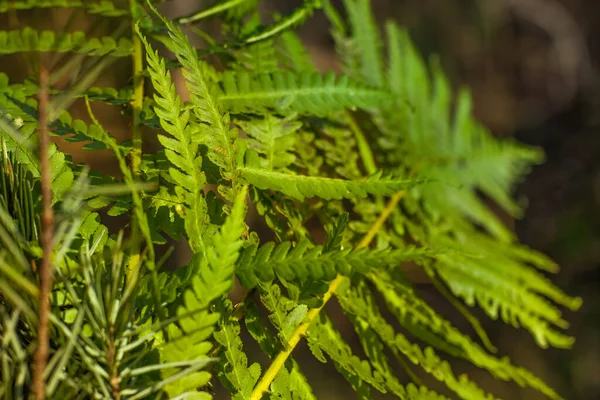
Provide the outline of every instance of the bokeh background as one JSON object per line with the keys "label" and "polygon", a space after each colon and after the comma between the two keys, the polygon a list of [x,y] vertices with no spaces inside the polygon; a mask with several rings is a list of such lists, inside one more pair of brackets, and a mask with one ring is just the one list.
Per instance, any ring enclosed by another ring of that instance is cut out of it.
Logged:
{"label": "bokeh background", "polygon": [[[573,323],[569,332],[578,339],[572,350],[540,350],[527,333],[491,320],[475,309],[494,343],[516,363],[526,366],[552,384],[565,398],[579,400],[600,399],[600,71],[600,0],[371,0],[378,20],[395,19],[408,29],[421,52],[427,57],[437,55],[454,86],[468,85],[472,90],[476,116],[498,136],[511,137],[543,148],[547,156],[547,163],[534,169],[532,173],[518,188],[518,194],[529,200],[526,217],[517,221],[507,220],[514,228],[523,242],[548,254],[563,267],[553,279],[570,294],[582,296],[585,303],[580,311],[565,316]],[[330,363],[322,364],[311,357],[304,344],[294,351],[320,399],[351,399],[355,396]],[[323,70],[338,69],[326,18],[318,11],[299,32],[307,44],[318,66]],[[459,363],[456,369],[468,373],[482,385],[504,399],[542,399],[537,393],[496,381],[490,375]],[[44,28],[64,26],[69,15],[62,11],[41,15],[22,13],[17,20],[8,15],[0,15],[0,26],[21,26],[35,21]],[[74,153],[74,161],[87,163],[104,172],[116,173],[118,169],[107,152],[94,153],[93,158],[67,143],[58,143],[62,148]],[[113,109],[99,107],[94,111],[108,130],[124,139],[127,134],[128,120]],[[437,308],[455,324],[466,331],[470,328],[433,289],[425,285],[418,290]],[[13,81],[24,80],[30,74],[21,55],[0,58],[0,72],[7,72]],[[213,0],[175,0],[161,5],[161,10],[171,16],[179,16],[209,4]],[[120,60],[96,85],[125,86],[130,69],[129,60]],[[300,4],[301,0],[262,0],[263,9],[285,13]],[[79,18],[69,29],[94,30],[100,35],[116,27],[92,27],[89,19]],[[353,329],[341,316],[338,321],[349,341],[356,344]],[[82,105],[75,103],[73,113],[83,119],[88,118]],[[185,259],[185,250],[181,250],[179,259]],[[330,312],[336,313],[336,305],[332,303]]]}

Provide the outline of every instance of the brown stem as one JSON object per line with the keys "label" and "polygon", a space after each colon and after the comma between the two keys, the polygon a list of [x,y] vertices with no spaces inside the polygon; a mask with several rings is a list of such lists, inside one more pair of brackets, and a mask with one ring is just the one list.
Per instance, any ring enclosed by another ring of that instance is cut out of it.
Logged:
{"label": "brown stem", "polygon": [[52,252],[53,226],[52,198],[49,155],[48,154],[49,139],[48,124],[48,107],[49,103],[48,82],[48,71],[41,65],[40,70],[40,86],[38,97],[39,149],[41,176],[42,209],[41,222],[41,242],[43,253],[43,257],[39,267],[40,292],[39,299],[39,317],[37,345],[34,362],[33,379],[33,391],[35,400],[45,400],[45,388],[44,371],[47,364],[49,353],[49,334],[50,296],[52,284],[51,258]]}
{"label": "brown stem", "polygon": [[116,354],[115,337],[114,338],[115,329],[112,325],[109,328],[109,339],[110,337],[108,348],[108,361],[111,370],[110,375],[110,384],[111,382],[113,400],[120,400],[120,381],[118,373],[118,367],[115,361]]}

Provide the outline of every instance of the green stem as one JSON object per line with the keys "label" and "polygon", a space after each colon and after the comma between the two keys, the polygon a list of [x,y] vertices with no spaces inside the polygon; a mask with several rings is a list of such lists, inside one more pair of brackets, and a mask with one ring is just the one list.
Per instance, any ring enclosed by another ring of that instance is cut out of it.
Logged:
{"label": "green stem", "polygon": [[354,135],[356,140],[357,146],[366,172],[370,175],[377,171],[377,167],[374,158],[373,154],[364,134],[358,124],[355,120],[350,112],[346,110],[345,117],[350,129]]}
{"label": "green stem", "polygon": [[[131,169],[134,176],[138,176],[141,162],[142,148],[142,142],[140,114],[143,107],[144,89],[144,85],[143,52],[142,43],[139,37],[135,32],[135,21],[132,20],[132,30],[133,56],[132,54],[133,68],[134,90],[132,103],[133,113],[132,139],[133,145],[133,149],[131,153]],[[130,4],[133,12],[135,0],[130,0]]]}
{"label": "green stem", "polygon": [[[143,107],[144,93],[144,83],[143,46],[141,40],[136,31],[135,9],[137,5],[136,0],[129,0],[132,19],[131,23],[133,50],[132,58],[133,68],[134,90],[132,103],[133,113],[132,139],[133,147],[131,154],[131,173],[134,179],[139,178],[142,155],[142,137],[140,115]],[[139,193],[134,191],[132,195],[134,202],[134,210],[132,224],[132,249],[127,277],[137,277],[142,260],[140,243],[136,236],[140,231],[147,245],[148,255],[146,263],[151,272],[152,289],[158,314],[164,321],[165,317],[161,304],[161,299],[155,262],[155,253],[147,219]]]}
{"label": "green stem", "polygon": [[[140,169],[142,152],[142,139],[140,125],[140,115],[143,105],[144,87],[143,64],[143,50],[141,41],[136,33],[134,15],[136,0],[129,0],[132,18],[132,40],[133,46],[132,63],[133,83],[134,89],[133,98],[131,103],[133,112],[132,137],[133,148],[130,155],[130,165],[131,173],[134,178],[138,177]],[[141,264],[140,253],[141,249],[137,236],[140,229],[140,221],[135,211],[132,218],[132,239],[133,245],[127,277],[138,276],[133,273]]]}

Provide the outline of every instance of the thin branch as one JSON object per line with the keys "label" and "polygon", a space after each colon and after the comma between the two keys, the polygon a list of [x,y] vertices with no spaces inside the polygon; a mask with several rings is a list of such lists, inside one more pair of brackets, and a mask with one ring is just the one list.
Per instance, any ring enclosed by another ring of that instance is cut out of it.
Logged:
{"label": "thin branch", "polygon": [[[131,102],[133,114],[132,131],[132,141],[133,147],[130,157],[130,166],[132,175],[134,179],[139,176],[142,152],[142,140],[140,122],[140,114],[143,106],[144,88],[143,63],[143,50],[141,41],[135,31],[135,22],[132,18],[132,39],[133,47],[132,62],[133,84],[134,90],[132,102]],[[133,239],[133,250],[130,259],[129,272],[126,277],[133,275],[133,270],[139,268],[141,264],[139,242]],[[134,212],[132,224],[132,234],[137,236],[140,222]],[[136,5],[136,0],[129,0],[132,16]]]}
{"label": "thin branch", "polygon": [[[278,354],[255,387],[248,400],[260,400],[268,389],[271,383],[276,377],[281,368],[282,368],[296,346],[300,341],[314,321],[331,298],[336,292],[339,286],[345,278],[340,274],[330,283],[328,291],[324,295],[321,307],[311,309],[308,313],[305,322],[299,325],[290,337],[287,348]],[[375,222],[371,228],[358,244],[357,248],[367,247],[371,242],[398,204],[405,194],[404,190],[395,194],[390,200],[383,211]]]}
{"label": "thin branch", "polygon": [[[133,69],[134,89],[132,105],[133,113],[132,139],[133,147],[131,154],[131,167],[134,177],[138,175],[141,162],[142,148],[142,143],[141,124],[140,117],[143,106],[144,90],[144,84],[143,49],[141,41],[135,30],[135,21],[132,19],[132,31],[133,55],[132,53]],[[130,0],[132,11],[135,5],[135,0]]]}
{"label": "thin branch", "polygon": [[42,211],[41,220],[41,242],[43,253],[43,257],[39,267],[40,290],[39,297],[39,318],[37,340],[37,347],[35,355],[32,389],[36,400],[45,400],[45,386],[44,371],[48,362],[49,350],[49,336],[50,296],[52,284],[52,273],[51,269],[52,263],[53,222],[51,176],[48,148],[49,144],[48,115],[49,98],[48,87],[48,71],[41,65],[40,70],[40,87],[38,95],[39,146],[41,177]]}
{"label": "thin branch", "polygon": [[[129,0],[131,19],[131,26],[133,49],[132,59],[133,67],[134,90],[132,102],[133,116],[132,136],[133,148],[131,152],[131,171],[134,180],[139,178],[142,153],[141,113],[144,99],[144,51],[142,43],[136,29],[136,14],[137,0]],[[167,319],[161,304],[161,294],[159,289],[158,278],[155,263],[155,253],[147,219],[144,213],[141,198],[137,192],[133,192],[134,210],[132,225],[133,244],[130,259],[129,267],[126,273],[126,279],[138,275],[138,269],[142,267],[141,246],[136,236],[140,232],[147,245],[148,256],[146,263],[151,271],[152,289],[158,315],[162,320]],[[167,331],[163,330],[163,334],[168,337]]]}
{"label": "thin branch", "polygon": [[349,127],[351,131],[354,135],[359,152],[365,169],[368,174],[374,174],[377,170],[377,168],[372,151],[363,132],[351,113],[350,111],[345,111],[345,117],[347,121]]}

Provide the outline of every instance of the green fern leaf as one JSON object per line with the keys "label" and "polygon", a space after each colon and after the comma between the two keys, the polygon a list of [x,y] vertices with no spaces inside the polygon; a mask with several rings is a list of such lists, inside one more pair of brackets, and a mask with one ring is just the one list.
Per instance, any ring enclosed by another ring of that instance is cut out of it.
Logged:
{"label": "green fern leaf", "polygon": [[[429,399],[446,400],[447,398],[431,390],[424,386],[417,387],[413,382],[409,383],[406,388],[400,383],[392,371],[387,361],[387,357],[385,353],[385,348],[379,337],[375,326],[370,325],[365,321],[351,315],[351,312],[342,300],[341,305],[345,312],[350,318],[354,326],[369,360],[375,369],[382,375],[388,389],[392,393],[401,399],[409,399],[413,400],[420,399]],[[400,360],[406,368],[404,360]],[[397,358],[400,355],[395,354]]]}
{"label": "green fern leaf", "polygon": [[[23,165],[26,170],[32,173],[34,178],[39,178],[41,174],[39,162],[32,149],[38,141],[36,131],[37,121],[24,113],[21,113],[22,116],[16,115],[23,121],[19,131],[21,135],[21,142],[16,142],[5,130],[0,127],[0,132],[6,143],[7,150],[15,153],[16,161]],[[74,180],[74,176],[71,166],[70,160],[57,148],[55,144],[50,144],[48,152],[50,162],[53,203],[59,202],[70,188]],[[2,95],[0,97],[0,105],[3,105]]]}
{"label": "green fern leaf", "polygon": [[247,121],[239,121],[238,124],[251,139],[248,142],[248,147],[253,149],[264,155],[265,158],[260,160],[260,167],[270,171],[276,169],[282,169],[287,167],[295,161],[295,157],[292,152],[296,141],[296,132],[302,127],[302,123],[298,121],[294,121],[294,115],[284,119],[281,119],[268,114],[262,120],[254,119]]}
{"label": "green fern leaf", "polygon": [[[171,22],[163,20],[167,26],[171,40],[168,44],[169,48],[174,52],[184,69],[183,73],[187,86],[190,91],[193,110],[197,120],[201,122],[198,126],[200,132],[196,133],[208,149],[208,158],[219,167],[223,178],[227,181],[231,181],[236,167],[235,144],[238,134],[237,129],[230,129],[230,117],[222,112],[219,98],[220,90],[216,82],[216,73],[209,65],[199,59],[196,51],[182,31]],[[230,190],[224,188],[223,192],[228,200],[233,201]]]}
{"label": "green fern leaf", "polygon": [[117,105],[122,106],[130,104],[133,98],[133,88],[129,87],[126,87],[118,90],[114,88],[110,87],[102,88],[104,87],[91,87],[85,92],[84,96],[87,96],[89,100],[96,101],[101,101],[113,105]]}
{"label": "green fern leaf", "polygon": [[101,0],[97,1],[91,0],[80,1],[76,0],[18,0],[14,1],[3,1],[0,5],[0,13],[15,10],[28,10],[36,8],[83,8],[90,14],[100,15],[106,17],[123,17],[129,15],[129,11],[125,9],[121,9],[116,7],[115,3],[109,0]]}
{"label": "green fern leaf", "polygon": [[73,52],[95,56],[100,56],[109,55],[115,57],[122,57],[129,56],[133,51],[133,46],[131,41],[125,38],[121,38],[117,41],[111,37],[91,38],[87,38],[84,32],[62,33],[56,35],[54,31],[45,31],[39,32],[29,27],[26,27],[21,30],[5,31],[0,31],[0,55],[4,55],[29,51],[42,52]]}
{"label": "green fern leaf", "polygon": [[246,71],[253,71],[257,73],[270,73],[278,70],[276,51],[274,44],[272,40],[265,40],[253,44],[236,51],[234,55],[237,62],[234,66],[234,69],[241,72]]}
{"label": "green fern leaf", "polygon": [[265,283],[260,285],[261,299],[265,307],[270,313],[269,318],[276,329],[279,333],[280,340],[283,346],[287,346],[288,341],[294,331],[303,321],[308,311],[307,305],[298,304],[294,301],[289,299],[281,294],[281,290],[278,284]]}
{"label": "green fern leaf", "polygon": [[223,361],[223,367],[220,373],[220,379],[231,387],[231,392],[234,393],[233,399],[240,400],[248,399],[261,373],[261,369],[259,363],[254,363],[249,367],[247,357],[244,353],[242,341],[240,337],[240,327],[238,322],[232,319],[222,324],[220,330],[214,334],[215,339],[223,348],[222,352],[225,357]]}
{"label": "green fern leaf", "polygon": [[315,73],[316,69],[311,59],[311,57],[298,36],[293,31],[287,31],[279,36],[280,52],[280,57],[282,60],[282,64],[294,71],[299,72]]}
{"label": "green fern leaf", "polygon": [[[246,190],[241,190],[235,200],[231,213],[215,237],[214,247],[207,249],[207,254],[197,253],[192,260],[198,273],[192,279],[191,288],[183,293],[183,305],[178,308],[177,313],[180,329],[173,325],[169,326],[169,339],[159,351],[164,362],[172,362],[205,358],[212,346],[208,339],[213,332],[215,324],[219,319],[219,314],[209,310],[210,305],[222,296],[230,291],[233,286],[233,277],[234,267],[243,241],[241,237],[245,227],[244,219],[246,212],[245,202]],[[184,379],[179,378],[174,382],[166,387],[168,394],[173,397],[206,385],[210,378],[210,373],[192,371],[188,374],[173,368],[162,371],[164,379],[181,374]]]}
{"label": "green fern leaf", "polygon": [[354,51],[358,59],[356,62],[359,67],[359,71],[354,71],[363,82],[373,87],[381,87],[385,86],[383,60],[381,53],[382,45],[377,29],[377,25],[372,13],[370,4],[370,0],[344,0],[345,5],[352,30],[352,36],[355,47]]}
{"label": "green fern leaf", "polygon": [[[520,216],[521,208],[511,198],[510,193],[515,183],[530,166],[541,161],[540,151],[506,141],[495,140],[471,115],[469,95],[464,91],[458,96],[454,115],[451,119],[452,101],[450,86],[437,65],[433,65],[431,76],[405,32],[390,23],[387,28],[389,56],[388,80],[395,99],[373,113],[375,121],[385,136],[379,141],[387,156],[388,162],[407,165],[419,176],[439,182],[412,188],[403,200],[408,219],[396,222],[407,227],[413,237],[427,246],[462,247],[468,253],[476,253],[483,248],[485,262],[445,259],[454,266],[445,268],[445,262],[433,266],[453,292],[473,305],[476,300],[490,316],[495,317],[500,313],[505,321],[514,324],[520,323],[534,335],[541,346],[551,344],[561,347],[569,346],[573,341],[548,326],[549,322],[565,327],[557,309],[534,292],[548,294],[553,301],[571,308],[578,308],[580,300],[567,297],[539,276],[534,279],[535,289],[527,287],[526,279],[507,279],[504,271],[508,270],[513,277],[534,276],[527,264],[533,260],[543,269],[547,262],[522,249],[516,256],[513,233],[506,228],[480,197],[481,192],[514,216]],[[349,15],[353,34],[350,38],[361,54],[351,74],[376,87],[381,87],[382,75],[379,67],[368,73],[367,68],[380,64],[371,62],[381,47],[367,0],[347,0],[345,4]],[[402,107],[404,101],[412,105],[412,112]],[[345,34],[343,23],[338,21],[340,35]],[[486,236],[480,232],[480,226],[487,231]]]}
{"label": "green fern leaf", "polygon": [[390,195],[402,190],[413,187],[424,181],[413,179],[400,179],[389,177],[382,177],[381,174],[376,174],[360,180],[350,180],[300,175],[272,171],[246,166],[238,169],[239,173],[251,184],[260,189],[277,191],[301,201],[307,198],[318,197],[324,199],[343,199],[366,198],[369,194]]}
{"label": "green fern leaf", "polygon": [[315,280],[332,281],[338,273],[347,276],[355,272],[364,274],[377,267],[385,268],[406,261],[429,257],[434,254],[429,250],[412,247],[395,250],[346,249],[342,250],[332,250],[324,253],[321,246],[311,247],[309,241],[301,241],[293,249],[290,242],[284,242],[277,246],[272,242],[266,244],[260,247],[253,245],[246,248],[240,257],[236,272],[242,284],[246,287],[251,288],[257,285],[259,281],[266,282],[273,280],[276,275],[287,281],[295,281],[308,278]]}
{"label": "green fern leaf", "polygon": [[[285,366],[279,371],[277,376],[271,385],[270,389],[272,399],[309,400],[315,400],[316,398],[310,386],[296,361],[292,359],[288,364],[291,367]],[[261,320],[257,306],[251,302],[246,309],[245,318],[245,322],[249,332],[258,343],[260,347],[270,358],[274,358],[278,352],[282,347],[273,336]]]}
{"label": "green fern leaf", "polygon": [[334,361],[338,370],[351,384],[360,395],[362,391],[364,396],[368,396],[369,390],[367,384],[373,387],[383,393],[387,392],[385,383],[383,378],[379,372],[374,370],[368,361],[362,360],[353,354],[351,348],[344,340],[339,332],[335,329],[331,320],[321,313],[320,319],[313,324],[309,329],[307,333],[307,337],[310,349],[317,359],[322,362],[326,362],[325,353]]}
{"label": "green fern leaf", "polygon": [[321,8],[322,6],[321,0],[304,0],[302,5],[293,10],[290,14],[282,18],[271,25],[259,28],[258,32],[250,34],[249,36],[243,39],[245,43],[253,43],[265,40],[275,36],[287,30],[302,24],[307,18],[311,16],[314,10]]}
{"label": "green fern leaf", "polygon": [[[159,140],[165,148],[165,154],[172,166],[169,170],[176,187],[175,191],[177,199],[169,198],[170,204],[163,203],[154,203],[154,206],[164,205],[177,207],[176,201],[187,205],[187,210],[185,218],[185,226],[192,249],[196,252],[205,247],[204,238],[209,225],[206,201],[203,194],[203,189],[206,184],[205,174],[202,170],[202,159],[199,154],[199,141],[193,135],[192,127],[188,124],[190,117],[190,110],[183,110],[183,105],[176,91],[175,86],[169,77],[164,60],[152,48],[145,38],[141,36],[146,49],[150,75],[157,92],[154,98],[156,103],[154,110],[159,118],[161,127],[172,136],[159,135]],[[165,199],[168,193],[164,191],[161,198]]]}
{"label": "green fern leaf", "polygon": [[497,378],[504,380],[511,380],[522,386],[529,386],[541,392],[553,400],[561,397],[539,378],[526,369],[512,365],[508,357],[498,358],[489,354],[468,336],[462,333],[432,309],[409,288],[403,284],[397,282],[384,272],[378,276],[371,275],[370,279],[384,298],[388,307],[397,317],[400,323],[418,338],[454,356],[463,358],[482,368],[486,369]]}
{"label": "green fern leaf", "polygon": [[373,109],[389,99],[389,95],[386,91],[373,89],[359,84],[345,76],[336,77],[332,72],[324,75],[309,72],[298,74],[290,72],[275,72],[271,74],[265,74],[253,75],[247,72],[235,72],[229,71],[224,73],[222,77],[224,93],[219,95],[219,99],[225,108],[234,113],[275,111],[289,114],[293,112],[323,116],[339,110],[356,108]]}
{"label": "green fern leaf", "polygon": [[63,110],[55,121],[51,123],[50,128],[52,134],[60,136],[71,135],[65,137],[65,141],[70,142],[80,142],[91,141],[83,147],[90,150],[102,150],[108,148],[114,148],[119,146],[114,138],[100,126],[93,123],[88,125],[83,121],[79,119],[74,120],[66,110]]}
{"label": "green fern leaf", "polygon": [[440,359],[431,347],[427,347],[424,351],[416,344],[411,343],[403,334],[394,331],[393,327],[389,325],[381,314],[371,294],[366,286],[360,284],[350,289],[346,283],[346,287],[339,290],[338,294],[342,307],[356,318],[358,324],[364,324],[372,328],[380,338],[398,357],[400,353],[405,356],[413,363],[420,366],[426,371],[437,379],[443,382],[463,399],[471,400],[482,399],[495,399],[495,397],[488,395],[473,382],[464,376],[457,378],[452,371],[448,362]]}

